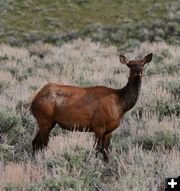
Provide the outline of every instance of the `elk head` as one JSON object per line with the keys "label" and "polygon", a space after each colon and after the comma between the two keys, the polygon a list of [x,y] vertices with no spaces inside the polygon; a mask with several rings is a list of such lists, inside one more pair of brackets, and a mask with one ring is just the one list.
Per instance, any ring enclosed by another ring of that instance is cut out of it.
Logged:
{"label": "elk head", "polygon": [[127,65],[130,69],[132,72],[134,76],[139,76],[141,77],[143,73],[144,67],[145,64],[149,63],[152,59],[153,54],[151,53],[150,53],[141,60],[128,60],[125,56],[121,55],[119,55],[119,59],[121,63]]}

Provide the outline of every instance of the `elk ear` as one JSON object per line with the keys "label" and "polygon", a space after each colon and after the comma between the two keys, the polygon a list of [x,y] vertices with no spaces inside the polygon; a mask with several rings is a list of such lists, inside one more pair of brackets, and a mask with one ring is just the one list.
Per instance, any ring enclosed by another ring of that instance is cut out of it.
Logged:
{"label": "elk ear", "polygon": [[122,64],[128,64],[129,62],[129,61],[125,56],[121,55],[119,55],[119,59]]}
{"label": "elk ear", "polygon": [[147,63],[151,62],[153,54],[151,53],[152,54],[148,54],[148,55],[144,57],[143,61],[144,65]]}

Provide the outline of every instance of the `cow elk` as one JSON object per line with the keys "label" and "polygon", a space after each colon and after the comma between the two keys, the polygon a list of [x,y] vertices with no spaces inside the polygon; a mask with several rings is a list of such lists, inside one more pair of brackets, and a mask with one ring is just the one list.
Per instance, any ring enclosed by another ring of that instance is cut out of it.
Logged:
{"label": "cow elk", "polygon": [[141,85],[141,80],[143,75],[144,65],[152,60],[152,53],[140,60],[128,60],[124,55],[119,55],[119,59],[122,64],[127,65],[130,70],[129,78],[126,86],[121,89],[116,89],[100,86],[83,88],[79,87],[62,85],[51,83],[45,84],[34,97],[31,103],[31,110],[38,123],[39,130],[36,136],[32,142],[33,150],[33,155],[38,150],[47,146],[51,129],[57,124],[59,124],[61,128],[68,130],[72,130],[93,132],[95,136],[96,153],[101,152],[105,161],[109,162],[109,146],[112,133],[119,125],[123,115],[135,105],[139,96]]}

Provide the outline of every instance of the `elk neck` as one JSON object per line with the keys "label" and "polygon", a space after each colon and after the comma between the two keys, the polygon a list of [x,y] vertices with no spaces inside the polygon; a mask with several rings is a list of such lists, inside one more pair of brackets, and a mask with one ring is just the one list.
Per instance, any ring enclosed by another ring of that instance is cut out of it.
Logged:
{"label": "elk neck", "polygon": [[131,109],[136,103],[138,99],[141,87],[141,75],[136,74],[133,70],[130,70],[130,74],[126,86],[121,89],[118,90],[118,94],[120,99],[120,103],[123,113],[124,113]]}

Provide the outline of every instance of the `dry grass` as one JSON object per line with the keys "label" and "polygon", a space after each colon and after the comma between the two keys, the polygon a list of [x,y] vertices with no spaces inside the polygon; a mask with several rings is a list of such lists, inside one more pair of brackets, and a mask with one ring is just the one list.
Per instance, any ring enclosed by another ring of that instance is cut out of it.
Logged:
{"label": "dry grass", "polygon": [[[84,86],[103,85],[115,88],[120,88],[124,86],[127,81],[128,75],[128,71],[127,67],[120,64],[118,58],[118,53],[115,47],[104,47],[100,44],[93,43],[88,40],[85,41],[79,40],[71,44],[67,44],[59,48],[39,43],[28,48],[13,48],[6,45],[0,45],[0,103],[3,109],[5,107],[11,108],[10,114],[18,118],[20,116],[27,120],[8,132],[2,132],[2,146],[6,144],[15,146],[13,156],[10,160],[5,158],[5,154],[0,157],[0,190],[39,190],[86,190],[141,191],[159,191],[163,186],[165,177],[177,176],[180,175],[180,143],[179,94],[172,94],[172,89],[174,86],[166,88],[161,85],[163,81],[166,85],[170,82],[173,84],[180,81],[180,76],[179,64],[180,47],[170,46],[164,43],[153,44],[143,43],[140,48],[125,54],[130,58],[134,59],[145,55],[151,52],[155,53],[153,60],[147,67],[144,75],[143,84],[139,101],[132,111],[126,114],[120,128],[115,131],[112,140],[111,160],[109,165],[103,163],[100,156],[96,159],[92,150],[93,141],[93,137],[91,133],[68,132],[54,132],[58,136],[51,136],[50,143],[48,149],[44,152],[37,155],[35,161],[30,158],[31,146],[31,141],[36,131],[34,122],[27,110],[17,110],[17,105],[19,101],[27,102],[30,96],[33,92],[44,84],[50,81],[58,83]],[[12,133],[18,136],[13,138]]]}

